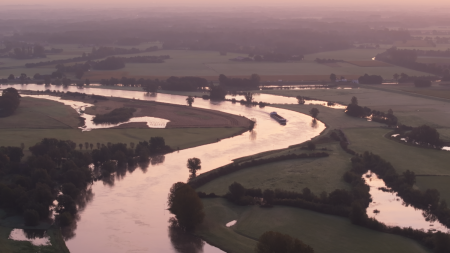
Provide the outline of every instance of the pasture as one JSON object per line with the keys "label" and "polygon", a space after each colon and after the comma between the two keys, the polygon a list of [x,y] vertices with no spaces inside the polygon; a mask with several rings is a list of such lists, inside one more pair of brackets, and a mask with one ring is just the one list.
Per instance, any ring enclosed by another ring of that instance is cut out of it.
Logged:
{"label": "pasture", "polygon": [[[217,80],[219,74],[238,77],[247,77],[255,73],[259,74],[263,81],[316,81],[321,80],[328,81],[331,73],[351,79],[355,79],[364,74],[371,74],[381,75],[386,79],[391,79],[393,74],[402,72],[411,75],[424,75],[424,73],[396,66],[391,66],[369,63],[375,55],[384,51],[386,49],[347,49],[306,55],[304,60],[296,62],[241,62],[228,60],[240,56],[246,56],[245,54],[229,53],[225,56],[220,55],[218,51],[170,50],[162,50],[135,54],[121,55],[125,57],[152,55],[168,55],[172,57],[164,63],[127,63],[125,68],[117,70],[105,71],[92,70],[84,74],[83,79],[98,80],[112,77],[121,78],[122,76],[140,78],[154,78],[165,79],[171,76],[198,76],[205,77],[211,80]],[[72,58],[80,55],[84,52],[91,52],[91,47],[80,47],[76,45],[55,45],[54,48],[64,48],[65,51],[60,54],[50,55],[46,58],[38,59],[18,60],[3,58],[0,62],[4,63],[0,67],[0,78],[5,78],[10,74],[19,75],[24,72],[29,76],[36,74],[50,74],[55,70],[53,65],[26,69],[24,63]],[[319,64],[313,61],[317,58],[334,59],[361,62],[358,64],[340,63],[336,65]],[[146,49],[151,44],[139,46]]]}
{"label": "pasture", "polygon": [[[228,192],[228,186],[235,182],[242,184],[245,188],[278,189],[300,192],[307,186],[311,191],[317,195],[324,191],[329,193],[337,189],[348,189],[349,185],[343,181],[342,176],[350,167],[349,160],[351,156],[347,154],[342,150],[337,142],[318,145],[318,148],[326,148],[331,151],[326,151],[331,156],[323,158],[313,158],[288,160],[256,166],[238,171],[228,175],[223,176],[208,183],[197,189],[199,191],[223,195]],[[300,150],[298,147],[289,149],[263,156],[258,156],[258,158],[265,158],[291,153],[300,154],[309,152],[304,150]]]}
{"label": "pasture", "polygon": [[387,85],[379,86],[371,86],[367,85],[359,88],[347,89],[316,89],[294,90],[266,90],[260,91],[261,93],[295,97],[299,95],[321,100],[330,101],[340,103],[345,105],[349,104],[352,97],[357,96],[360,106],[366,106],[372,109],[386,112],[390,109],[394,110],[394,115],[398,117],[400,123],[412,126],[417,126],[425,124],[440,128],[450,128],[450,112],[448,109],[449,103],[447,100],[437,99],[430,97],[401,91],[397,89],[387,89]]}
{"label": "pasture", "polygon": [[[413,241],[404,237],[378,232],[351,224],[349,219],[322,214],[298,208],[279,206],[271,208],[260,208],[256,206],[241,207],[230,203],[223,199],[203,199],[206,216],[204,223],[196,233],[213,244],[227,251],[249,253],[253,251],[257,238],[263,233],[270,230],[288,234],[299,239],[312,246],[317,253],[348,252],[346,253],[361,252],[376,253],[380,252],[393,253],[429,252],[424,247]],[[237,224],[229,228],[224,225],[231,220],[237,220]]]}

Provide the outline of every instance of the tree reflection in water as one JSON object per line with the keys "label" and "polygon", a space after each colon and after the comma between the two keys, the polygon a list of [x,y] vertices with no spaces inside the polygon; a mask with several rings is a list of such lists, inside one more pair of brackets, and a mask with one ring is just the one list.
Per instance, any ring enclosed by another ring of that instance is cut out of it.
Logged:
{"label": "tree reflection in water", "polygon": [[24,233],[26,237],[26,238],[31,240],[39,238],[43,238],[47,237],[46,230],[36,229],[23,229]]}
{"label": "tree reflection in water", "polygon": [[311,123],[311,127],[314,128],[318,128],[318,123],[316,119],[313,119]]}
{"label": "tree reflection in water", "polygon": [[257,136],[257,132],[255,130],[251,130],[249,136],[250,140],[254,141],[255,139],[256,141]]}
{"label": "tree reflection in water", "polygon": [[174,218],[170,218],[169,221],[170,224],[168,228],[169,235],[172,245],[176,252],[183,253],[198,253],[203,252],[203,248],[205,243],[202,239],[194,235],[187,232],[179,227],[177,220]]}

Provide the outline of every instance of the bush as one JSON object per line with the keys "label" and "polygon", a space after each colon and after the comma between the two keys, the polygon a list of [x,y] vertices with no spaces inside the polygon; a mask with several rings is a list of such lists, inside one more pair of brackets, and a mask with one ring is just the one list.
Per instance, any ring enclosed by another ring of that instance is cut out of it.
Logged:
{"label": "bush", "polygon": [[118,108],[108,113],[101,115],[96,115],[93,120],[93,122],[97,124],[106,123],[115,124],[128,121],[129,119],[133,117],[133,113],[137,110],[136,109],[123,107],[124,108]]}
{"label": "bush", "polygon": [[168,199],[168,210],[173,214],[177,220],[180,227],[186,230],[193,230],[198,224],[202,223],[204,216],[203,205],[197,193],[187,184],[181,182],[177,182],[171,187]]}
{"label": "bush", "polygon": [[68,212],[64,212],[62,213],[58,216],[58,217],[60,225],[61,226],[63,227],[71,225],[73,221],[73,219],[72,215]]}
{"label": "bush", "polygon": [[37,226],[39,223],[39,219],[40,221],[39,215],[37,211],[32,209],[27,209],[24,213],[24,218],[26,227],[27,226]]}
{"label": "bush", "polygon": [[431,86],[431,82],[430,80],[422,79],[416,79],[414,82],[415,87],[429,87]]}
{"label": "bush", "polygon": [[294,238],[288,235],[277,232],[272,231],[268,231],[261,235],[256,246],[255,251],[257,253],[274,253],[272,252],[281,253],[313,253],[314,249],[308,245],[304,244],[303,242],[296,238]]}

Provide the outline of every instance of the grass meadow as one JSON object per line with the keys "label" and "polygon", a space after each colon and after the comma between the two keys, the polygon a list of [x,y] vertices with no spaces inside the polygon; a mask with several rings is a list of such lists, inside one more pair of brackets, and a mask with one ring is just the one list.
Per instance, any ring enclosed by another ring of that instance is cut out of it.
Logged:
{"label": "grass meadow", "polygon": [[[200,76],[213,80],[217,80],[219,74],[224,74],[229,76],[246,77],[254,73],[261,75],[263,81],[276,81],[280,80],[299,81],[312,81],[323,80],[328,81],[331,73],[351,79],[355,79],[364,74],[372,74],[381,75],[386,79],[392,79],[393,74],[402,72],[411,75],[424,75],[424,73],[396,66],[391,66],[369,63],[376,54],[383,52],[384,49],[354,49],[331,51],[306,55],[304,61],[294,62],[237,62],[228,60],[240,56],[247,56],[243,54],[231,53],[223,57],[216,51],[172,50],[163,50],[136,54],[122,55],[125,57],[149,55],[170,55],[172,59],[160,64],[150,63],[145,64],[137,63],[128,63],[125,68],[119,70],[105,71],[98,71],[94,70],[86,73],[83,77],[92,80],[114,77],[119,78],[123,76],[141,78],[156,78],[165,79],[171,76]],[[60,54],[50,55],[46,58],[37,59],[19,60],[4,58],[0,59],[0,78],[5,78],[10,74],[19,75],[23,72],[32,77],[35,73],[50,74],[55,70],[53,64],[36,68],[24,68],[25,63],[72,58],[91,51],[91,47],[72,45],[54,45],[55,48],[61,48],[65,50]],[[317,58],[334,59],[359,62],[360,64],[341,63],[334,65],[319,64],[313,61]],[[159,43],[147,43],[137,47],[143,49]]]}
{"label": "grass meadow", "polygon": [[[277,188],[292,191],[300,192],[306,187],[310,188],[317,196],[324,191],[328,193],[336,189],[348,189],[349,185],[343,181],[342,176],[350,167],[349,160],[351,156],[347,155],[339,146],[337,142],[323,144],[317,147],[320,148],[327,147],[330,157],[321,158],[297,159],[270,163],[241,170],[219,178],[208,183],[198,189],[199,191],[223,195],[228,192],[228,186],[234,182],[238,182],[247,188],[276,189]],[[261,158],[266,158],[272,156],[277,156],[289,153],[308,153],[296,147],[276,153]]]}
{"label": "grass meadow", "polygon": [[[298,208],[279,206],[272,208],[260,208],[256,206],[241,207],[229,203],[223,199],[203,199],[206,216],[205,223],[197,233],[214,245],[219,246],[228,252],[239,252],[248,253],[253,252],[256,239],[263,233],[270,230],[288,234],[295,237],[312,246],[317,253],[325,253],[344,252],[348,253],[359,252],[376,253],[380,252],[393,253],[430,252],[417,243],[404,237],[378,232],[351,224],[349,219],[322,214]],[[237,220],[237,224],[229,228],[224,225],[231,220]]]}

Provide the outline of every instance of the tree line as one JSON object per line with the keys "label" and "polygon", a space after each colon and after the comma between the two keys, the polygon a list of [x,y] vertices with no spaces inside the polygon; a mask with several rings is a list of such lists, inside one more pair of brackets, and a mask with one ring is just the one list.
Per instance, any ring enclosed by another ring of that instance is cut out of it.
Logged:
{"label": "tree line", "polygon": [[440,149],[444,146],[444,141],[440,139],[440,135],[438,131],[434,128],[430,126],[426,125],[415,127],[402,126],[397,127],[394,132],[398,134],[395,138],[397,139],[401,139],[403,138],[409,143],[426,147],[431,147]]}
{"label": "tree line", "polygon": [[0,117],[6,117],[12,115],[19,106],[20,104],[20,99],[21,97],[18,92],[15,88],[10,87],[2,91],[2,95],[0,98]]}
{"label": "tree line", "polygon": [[142,50],[136,48],[126,49],[127,48],[101,47],[97,48],[93,47],[91,53],[83,53],[81,56],[67,59],[55,60],[43,62],[33,63],[26,63],[24,67],[31,68],[48,65],[52,65],[68,63],[75,62],[93,60],[99,59],[114,55],[131,54],[156,51],[158,50],[158,46],[154,46],[146,49]]}
{"label": "tree line", "polygon": [[387,113],[382,112],[374,110],[369,109],[371,108],[366,107],[362,107],[358,105],[358,101],[356,97],[352,97],[351,102],[347,107],[345,111],[346,114],[353,117],[363,118],[370,117],[372,121],[373,121],[386,124],[389,126],[396,126],[398,122],[398,120],[391,109],[389,109]]}
{"label": "tree line", "polygon": [[[63,227],[71,225],[76,219],[79,207],[85,205],[86,199],[86,193],[93,181],[109,177],[123,166],[133,166],[139,162],[148,162],[150,156],[172,152],[171,148],[166,145],[163,137],[153,137],[148,141],[144,141],[137,144],[132,143],[128,146],[122,143],[103,145],[97,144],[96,149],[92,150],[95,146],[86,142],[83,146],[81,142],[78,151],[76,142],[68,140],[64,141],[50,138],[45,138],[34,146],[28,147],[32,155],[23,161],[23,147],[0,147],[0,208],[9,208],[24,216],[27,226],[35,226],[42,220],[49,217],[53,206],[56,213],[56,223]],[[55,200],[59,203],[55,207],[53,203]],[[88,146],[92,151],[87,153]],[[86,152],[82,151],[84,145]],[[94,168],[89,167],[93,164]]]}
{"label": "tree line", "polygon": [[96,114],[94,118],[93,117],[93,122],[96,124],[105,124],[103,123],[115,124],[128,121],[129,120],[133,117],[133,113],[136,112],[136,108],[131,108],[124,107],[120,108],[117,108],[105,114],[99,115],[101,114]]}
{"label": "tree line", "polygon": [[[431,73],[437,75],[448,75],[450,71],[450,65],[445,65],[430,63],[431,64],[417,62],[417,58],[420,53],[424,53],[419,50],[402,49],[398,49],[395,47],[393,47],[380,54],[376,55],[376,60],[382,61],[396,65],[402,66],[408,68],[415,70]],[[436,54],[445,55],[447,54],[447,51],[441,52],[443,51],[437,51]],[[430,55],[434,55],[435,53],[430,53]]]}

